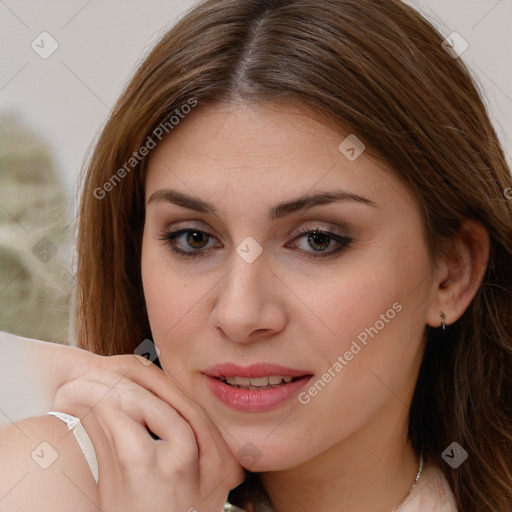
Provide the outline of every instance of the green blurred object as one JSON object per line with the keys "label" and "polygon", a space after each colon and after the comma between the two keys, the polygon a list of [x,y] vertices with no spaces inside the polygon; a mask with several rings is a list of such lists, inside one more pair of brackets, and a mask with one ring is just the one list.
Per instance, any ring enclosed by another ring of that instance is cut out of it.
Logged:
{"label": "green blurred object", "polygon": [[68,198],[52,158],[51,151],[43,140],[27,128],[16,114],[0,115],[0,329],[22,336],[71,345],[76,344],[69,337],[69,311],[73,279],[71,266],[73,237]]}

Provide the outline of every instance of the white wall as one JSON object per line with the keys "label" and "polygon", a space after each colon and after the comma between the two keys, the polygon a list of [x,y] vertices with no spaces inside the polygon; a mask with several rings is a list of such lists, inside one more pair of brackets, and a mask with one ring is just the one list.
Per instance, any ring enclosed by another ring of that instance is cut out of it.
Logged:
{"label": "white wall", "polygon": [[[54,149],[58,164],[71,194],[86,149],[103,122],[138,60],[176,18],[194,4],[193,0],[44,0],[1,0],[0,5],[0,112],[14,109],[22,114],[30,124],[45,136]],[[487,97],[491,112],[508,152],[512,155],[512,138],[504,134],[512,134],[512,0],[408,0],[415,6],[435,20],[444,36],[456,30],[469,42],[469,48],[462,56],[478,77]],[[46,60],[39,57],[29,45],[42,31],[48,31],[59,44],[58,50]]]}

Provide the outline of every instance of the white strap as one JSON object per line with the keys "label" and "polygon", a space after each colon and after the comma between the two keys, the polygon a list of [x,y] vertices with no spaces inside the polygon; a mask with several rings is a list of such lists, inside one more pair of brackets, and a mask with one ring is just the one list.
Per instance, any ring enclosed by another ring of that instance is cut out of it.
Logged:
{"label": "white strap", "polygon": [[98,484],[98,464],[96,455],[93,444],[79,418],[64,413],[56,412],[48,412],[49,415],[52,415],[60,419],[67,424],[69,430],[72,431],[85,457],[97,484]]}

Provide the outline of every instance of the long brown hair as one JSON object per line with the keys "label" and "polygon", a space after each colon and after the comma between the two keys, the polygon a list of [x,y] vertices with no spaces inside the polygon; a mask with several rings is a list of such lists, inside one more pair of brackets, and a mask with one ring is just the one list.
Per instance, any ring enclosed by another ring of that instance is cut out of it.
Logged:
{"label": "long brown hair", "polygon": [[[512,233],[512,179],[503,153],[482,101],[465,65],[442,48],[443,38],[417,11],[397,0],[206,0],[191,11],[161,39],[139,68],[116,105],[85,168],[81,199],[77,254],[77,319],[79,344],[89,350],[103,354],[131,353],[144,338],[151,338],[141,282],[141,240],[144,217],[144,180],[147,158],[140,158],[140,150],[163,122],[171,132],[170,118],[194,100],[200,105],[240,98],[252,102],[290,100],[307,104],[334,127],[349,130],[363,140],[369,150],[392,165],[397,175],[406,181],[423,207],[430,254],[435,258],[455,234],[462,219],[473,218],[483,223],[491,236],[490,258],[483,282],[468,309],[440,338],[435,329],[428,328],[428,341],[411,408],[409,433],[416,452],[442,468],[453,490],[460,512],[512,511]],[[458,469],[452,469],[440,458],[444,449],[456,440],[470,455]]]}

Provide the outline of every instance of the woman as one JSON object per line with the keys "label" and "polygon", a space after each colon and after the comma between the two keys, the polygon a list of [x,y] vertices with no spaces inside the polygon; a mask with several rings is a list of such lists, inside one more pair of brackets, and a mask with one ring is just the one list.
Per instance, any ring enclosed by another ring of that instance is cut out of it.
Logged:
{"label": "woman", "polygon": [[[99,357],[75,349],[38,347],[55,372],[53,410],[80,418],[93,443],[99,466],[98,488],[77,444],[58,417],[33,418],[17,424],[31,439],[51,435],[62,462],[61,470],[31,479],[31,488],[49,488],[73,501],[74,510],[90,510],[93,503],[103,510],[220,510],[230,488],[230,502],[246,510],[509,511],[512,505],[512,399],[511,370],[512,206],[507,194],[512,182],[502,151],[475,86],[462,62],[444,49],[442,37],[414,9],[394,0],[209,0],[201,3],[164,36],[140,67],[116,105],[87,166],[81,196],[78,254],[79,343],[88,351],[105,356],[136,353],[160,365],[144,365],[134,356]],[[12,426],[4,431],[4,452],[17,441],[8,466],[13,473],[17,458],[30,443]]]}

